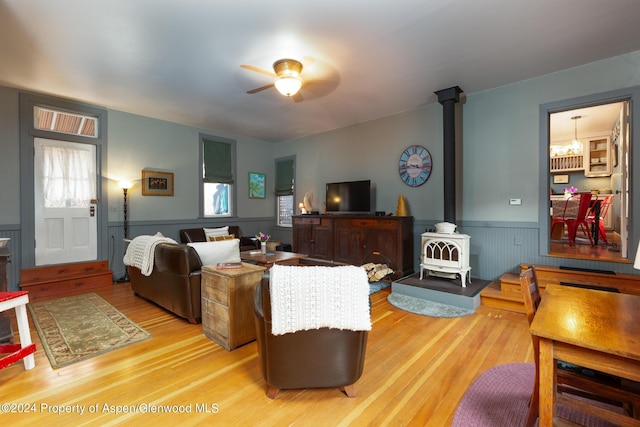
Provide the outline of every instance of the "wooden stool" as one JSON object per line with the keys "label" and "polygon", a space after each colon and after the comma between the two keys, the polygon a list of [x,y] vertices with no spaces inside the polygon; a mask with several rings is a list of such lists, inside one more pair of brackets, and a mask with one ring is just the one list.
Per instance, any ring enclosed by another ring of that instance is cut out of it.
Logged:
{"label": "wooden stool", "polygon": [[0,370],[11,364],[23,358],[26,371],[35,368],[35,359],[33,354],[35,351],[35,344],[31,342],[30,330],[26,310],[26,305],[29,301],[27,290],[19,292],[0,292],[0,312],[3,312],[11,308],[15,308],[18,329],[20,340],[20,344],[14,344],[0,345],[0,354],[10,353],[0,359]]}

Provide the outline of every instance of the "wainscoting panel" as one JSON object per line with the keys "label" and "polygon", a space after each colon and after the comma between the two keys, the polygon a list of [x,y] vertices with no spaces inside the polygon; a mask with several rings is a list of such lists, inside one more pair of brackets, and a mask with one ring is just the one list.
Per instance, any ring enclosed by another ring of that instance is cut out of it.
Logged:
{"label": "wainscoting panel", "polygon": [[[615,271],[627,274],[639,274],[629,263],[612,263],[551,257],[539,254],[539,232],[537,223],[479,222],[468,222],[460,221],[458,231],[471,236],[471,249],[470,254],[471,276],[486,280],[496,280],[505,272],[518,273],[520,264],[527,263],[554,266],[564,266]],[[274,235],[278,239],[284,241],[291,231],[274,228],[275,218],[234,219],[226,220],[208,221],[198,220],[187,221],[183,220],[142,223],[134,222],[129,224],[129,236],[134,237],[139,235],[160,233],[177,240],[179,229],[197,227],[216,227],[232,224],[239,225],[244,236],[251,236],[261,231]],[[21,235],[19,226],[3,225],[0,229],[0,237],[10,237],[9,246],[12,253],[12,261],[8,266],[9,290],[19,290],[19,273],[21,269]],[[124,232],[122,222],[112,222],[108,226],[109,265],[116,279],[125,274],[122,259],[124,255]],[[415,272],[419,270],[421,234],[427,230],[434,229],[434,224],[441,221],[425,220],[414,220],[414,264]]]}
{"label": "wainscoting panel", "polygon": [[[591,269],[610,270],[627,274],[638,274],[639,270],[634,270],[632,264],[570,259],[566,258],[550,257],[546,254],[540,254],[539,246],[539,229],[537,223],[482,222],[471,222],[459,221],[457,232],[468,234],[471,238],[470,264],[472,269],[471,276],[487,280],[496,280],[504,273],[519,273],[520,264],[539,264],[553,266],[564,266]],[[441,221],[415,221],[414,226],[415,233],[414,244],[416,256],[415,267],[417,272],[419,267],[420,245],[420,235],[427,229],[434,228],[434,224]]]}

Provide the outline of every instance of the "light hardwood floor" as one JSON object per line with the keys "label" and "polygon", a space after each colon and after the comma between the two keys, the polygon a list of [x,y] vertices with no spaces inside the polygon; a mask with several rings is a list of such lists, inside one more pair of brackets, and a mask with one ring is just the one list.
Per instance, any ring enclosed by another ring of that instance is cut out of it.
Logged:
{"label": "light hardwood floor", "polygon": [[[481,306],[472,316],[452,319],[438,319],[411,314],[395,308],[387,302],[388,289],[372,296],[373,329],[369,336],[364,373],[356,385],[356,398],[348,398],[338,389],[284,390],[275,401],[267,398],[265,384],[260,372],[255,341],[229,353],[204,336],[199,325],[192,325],[133,295],[128,284],[116,284],[111,287],[99,288],[96,292],[153,335],[151,339],[56,370],[51,368],[34,327],[31,334],[37,346],[35,370],[25,371],[21,362],[0,371],[0,403],[11,403],[10,408],[24,413],[2,413],[2,425],[134,425],[138,427],[172,425],[317,426],[449,426],[459,401],[473,380],[491,366],[515,362],[534,362],[526,318],[522,315]],[[119,407],[121,412],[138,404],[148,404],[150,409],[161,410],[163,406],[174,406],[168,413],[112,413]],[[62,405],[68,410],[83,408],[85,413],[55,414]],[[190,413],[175,413],[185,409]]]}

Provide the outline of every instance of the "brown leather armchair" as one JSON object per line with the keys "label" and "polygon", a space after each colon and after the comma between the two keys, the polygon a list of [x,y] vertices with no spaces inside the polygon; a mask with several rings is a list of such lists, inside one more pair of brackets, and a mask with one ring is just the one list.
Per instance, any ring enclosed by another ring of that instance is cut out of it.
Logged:
{"label": "brown leather armchair", "polygon": [[355,397],[354,383],[361,377],[363,370],[368,332],[324,328],[294,332],[276,336],[271,333],[271,312],[269,282],[269,273],[265,275],[255,292],[254,305],[258,349],[263,375],[268,387],[267,396],[274,399],[281,389],[324,388],[341,387],[349,397]]}

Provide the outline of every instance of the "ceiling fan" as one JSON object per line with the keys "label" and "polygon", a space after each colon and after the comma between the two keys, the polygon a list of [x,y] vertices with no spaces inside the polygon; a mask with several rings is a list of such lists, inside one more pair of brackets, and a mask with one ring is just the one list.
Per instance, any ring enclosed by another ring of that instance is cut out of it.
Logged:
{"label": "ceiling fan", "polygon": [[270,84],[247,91],[248,94],[254,94],[270,88],[275,87],[283,96],[293,97],[297,94],[303,84],[303,80],[301,76],[303,65],[301,62],[294,59],[279,59],[273,63],[274,72],[269,71],[249,65],[243,64],[241,67],[249,70],[270,76],[275,78],[276,80]]}

